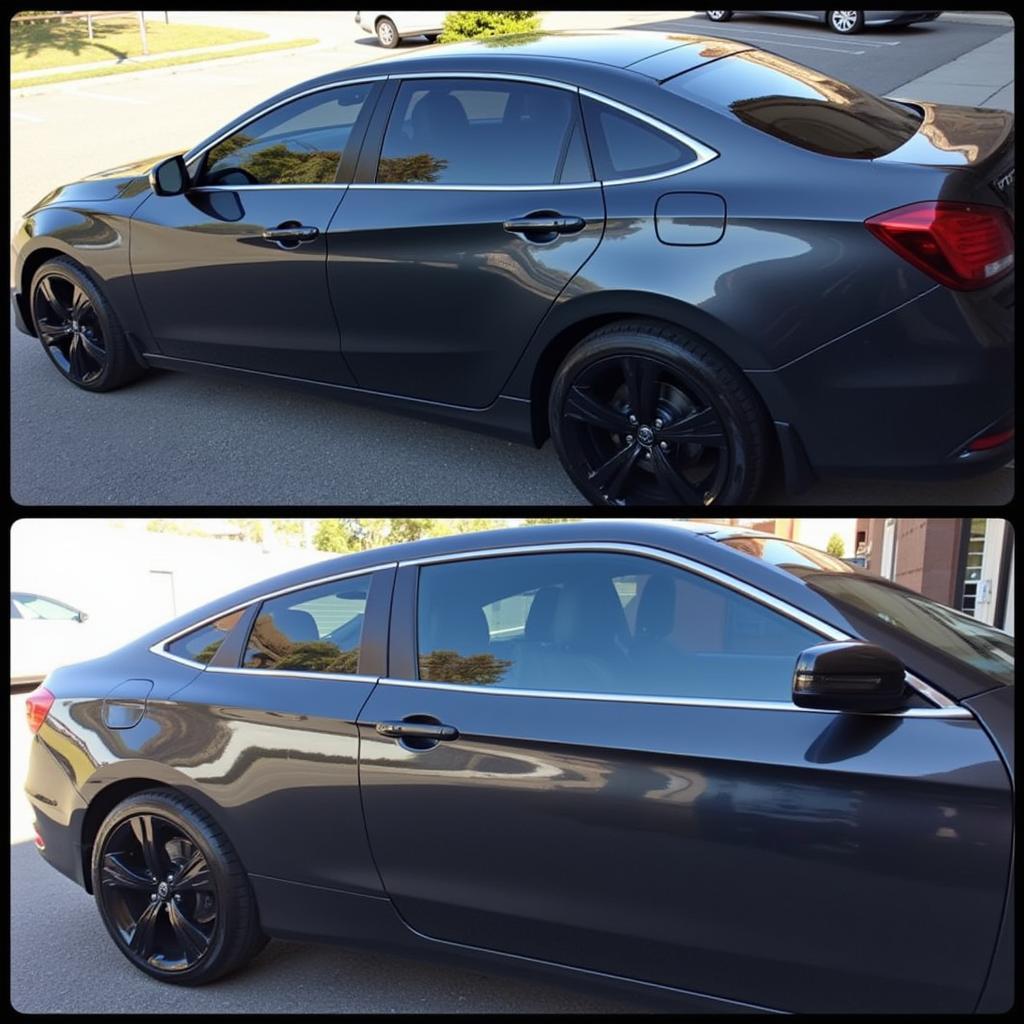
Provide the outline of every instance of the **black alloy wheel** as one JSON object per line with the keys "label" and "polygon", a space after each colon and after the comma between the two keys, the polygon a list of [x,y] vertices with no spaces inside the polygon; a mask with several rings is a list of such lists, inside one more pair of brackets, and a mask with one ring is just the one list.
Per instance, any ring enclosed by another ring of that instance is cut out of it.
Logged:
{"label": "black alloy wheel", "polygon": [[665,324],[621,324],[600,330],[572,352],[555,377],[550,410],[553,440],[564,465],[578,487],[594,504],[618,506],[674,505],[688,507],[748,501],[757,490],[767,447],[761,409],[741,375],[697,342]]}
{"label": "black alloy wheel", "polygon": [[162,790],[138,793],[116,807],[101,826],[92,851],[92,888],[104,923],[119,949],[139,969],[158,980],[191,986],[211,981],[242,965],[265,945],[250,884],[226,837],[207,814],[176,792]]}
{"label": "black alloy wheel", "polygon": [[31,318],[36,333],[47,355],[65,378],[84,390],[98,392],[112,390],[137,378],[145,372],[146,366],[134,352],[115,312],[100,286],[91,274],[69,257],[60,256],[47,261],[37,268],[27,289]]}
{"label": "black alloy wheel", "polygon": [[107,364],[108,356],[101,325],[94,305],[81,285],[68,276],[56,271],[39,276],[36,280],[32,298],[33,315],[38,335],[52,359],[66,376],[76,384],[85,385],[93,384],[99,380]]}

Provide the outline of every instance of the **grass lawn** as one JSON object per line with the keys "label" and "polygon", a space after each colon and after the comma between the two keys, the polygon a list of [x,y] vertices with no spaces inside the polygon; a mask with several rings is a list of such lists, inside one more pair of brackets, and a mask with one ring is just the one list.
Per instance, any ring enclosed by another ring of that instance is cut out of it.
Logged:
{"label": "grass lawn", "polygon": [[[9,22],[11,31],[11,72],[40,70],[108,60],[114,62],[141,55],[142,49],[137,19],[133,17],[102,19],[94,22],[94,39],[89,41],[85,19],[70,19],[64,22]],[[146,19],[149,54],[151,54],[267,38],[265,33],[197,25],[177,24],[164,24],[162,20]]]}
{"label": "grass lawn", "polygon": [[293,49],[315,44],[319,41],[313,37],[297,39],[231,49],[211,54],[206,53],[147,61],[142,63],[131,61],[106,68],[37,76],[27,79],[12,80],[11,89],[28,88],[39,85],[112,75],[131,72],[144,72],[151,69],[205,61],[237,57],[278,50]]}

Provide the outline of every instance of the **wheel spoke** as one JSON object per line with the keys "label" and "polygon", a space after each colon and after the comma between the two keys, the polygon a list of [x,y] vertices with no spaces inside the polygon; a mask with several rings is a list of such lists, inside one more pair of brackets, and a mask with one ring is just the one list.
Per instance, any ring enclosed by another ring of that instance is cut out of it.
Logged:
{"label": "wheel spoke", "polygon": [[69,370],[72,376],[78,379],[83,379],[87,371],[84,360],[84,353],[82,347],[79,342],[79,338],[77,335],[73,337],[68,350]]}
{"label": "wheel spoke", "polygon": [[71,328],[61,324],[55,325],[41,319],[37,321],[37,327],[42,341],[47,345],[53,345],[57,342],[66,338],[71,334]]}
{"label": "wheel spoke", "polygon": [[211,875],[205,859],[201,853],[197,852],[181,867],[173,884],[176,891],[195,891],[212,889],[213,885]]}
{"label": "wheel spoke", "polygon": [[83,319],[86,314],[91,311],[91,303],[88,296],[81,287],[77,285],[73,285],[71,312],[74,319],[79,321]]}
{"label": "wheel spoke", "polygon": [[70,310],[56,295],[53,289],[53,278],[49,277],[45,277],[40,282],[38,288],[38,292],[56,316],[57,320],[64,320],[68,318],[70,314]]}
{"label": "wheel spoke", "polygon": [[704,496],[696,487],[679,474],[668,458],[660,448],[655,447],[652,451],[653,466],[656,477],[663,489],[670,493],[677,501],[690,505],[704,505]]}
{"label": "wheel spoke", "polygon": [[155,825],[154,818],[150,815],[138,815],[130,819],[131,827],[136,840],[141,847],[147,868],[155,879],[161,880],[165,872],[160,859],[159,851],[155,836]]}
{"label": "wheel spoke", "polygon": [[589,479],[592,484],[597,487],[610,499],[618,497],[640,453],[640,445],[633,444],[621,450],[590,474]]}
{"label": "wheel spoke", "polygon": [[570,390],[565,406],[565,416],[580,420],[592,426],[596,426],[614,433],[626,433],[631,425],[625,414],[605,403],[600,401],[579,387],[574,386]]}
{"label": "wheel spoke", "polygon": [[719,418],[711,407],[701,411],[693,413],[681,420],[669,424],[657,432],[657,438],[661,440],[692,444],[699,444],[709,447],[725,448],[727,444]]}
{"label": "wheel spoke", "polygon": [[155,901],[148,904],[137,921],[128,946],[134,954],[147,958],[152,955],[157,920],[162,904]]}
{"label": "wheel spoke", "polygon": [[199,958],[206,950],[209,944],[209,939],[195,924],[188,920],[176,901],[171,900],[167,905],[169,921],[175,934],[181,942],[187,960],[191,962]]}
{"label": "wheel spoke", "polygon": [[640,423],[651,423],[656,413],[658,367],[651,360],[631,357],[624,357],[621,361],[623,375],[625,380],[629,402],[634,415],[638,417]]}
{"label": "wheel spoke", "polygon": [[108,854],[104,856],[101,876],[103,885],[110,887],[149,891],[153,885],[153,881],[147,877],[139,874],[131,868],[126,865],[118,854]]}
{"label": "wheel spoke", "polygon": [[80,346],[89,357],[101,366],[105,363],[106,354],[105,350],[83,332],[80,332]]}

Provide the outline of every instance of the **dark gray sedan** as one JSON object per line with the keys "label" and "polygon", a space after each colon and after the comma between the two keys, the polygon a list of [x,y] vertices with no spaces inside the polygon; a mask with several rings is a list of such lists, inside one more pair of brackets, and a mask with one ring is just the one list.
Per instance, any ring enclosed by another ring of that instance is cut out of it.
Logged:
{"label": "dark gray sedan", "polygon": [[[98,660],[56,670],[27,700],[33,740],[27,783],[42,857],[93,894],[114,943],[134,966],[159,981],[199,985],[242,967],[271,936],[383,944],[426,956],[472,956],[487,967],[528,968],[710,1009],[944,1012],[1006,1009],[1012,1004],[1013,638],[818,551],[745,530],[608,520],[431,539],[323,562],[226,596]],[[53,937],[57,957],[85,956]]]}
{"label": "dark gray sedan", "polygon": [[715,22],[724,22],[730,20],[734,14],[750,14],[760,16],[785,18],[794,20],[815,21],[826,24],[834,31],[843,35],[859,32],[866,26],[899,26],[934,21],[941,15],[942,11],[836,11],[706,11],[708,19]]}

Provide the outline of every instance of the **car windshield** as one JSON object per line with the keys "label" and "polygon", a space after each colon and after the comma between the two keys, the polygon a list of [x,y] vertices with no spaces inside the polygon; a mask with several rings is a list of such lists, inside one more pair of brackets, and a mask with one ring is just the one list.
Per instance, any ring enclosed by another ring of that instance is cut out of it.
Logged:
{"label": "car windshield", "polygon": [[727,110],[741,122],[796,146],[829,156],[859,159],[875,159],[897,150],[918,132],[924,116],[914,107],[874,95],[772,53],[751,50],[709,63],[664,82],[665,88],[681,96],[715,108]]}
{"label": "car windshield", "polygon": [[786,570],[797,576],[858,623],[913,643],[937,649],[956,662],[981,672],[999,683],[1012,686],[1014,677],[1014,637],[926,597],[862,571],[835,557],[795,543],[774,538],[735,537],[726,539],[724,543]]}

